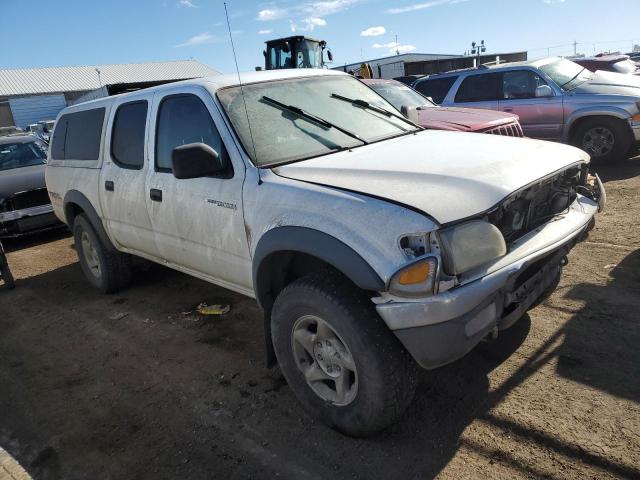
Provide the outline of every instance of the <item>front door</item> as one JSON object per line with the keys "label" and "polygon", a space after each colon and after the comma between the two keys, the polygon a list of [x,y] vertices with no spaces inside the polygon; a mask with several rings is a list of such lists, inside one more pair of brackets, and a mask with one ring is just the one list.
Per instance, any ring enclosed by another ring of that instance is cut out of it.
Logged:
{"label": "front door", "polygon": [[[152,119],[152,137],[148,148],[152,149],[153,166],[150,170],[147,183],[147,205],[160,255],[167,261],[226,287],[250,293],[252,284],[250,258],[243,217],[242,192],[245,173],[244,165],[210,93],[200,86],[183,86],[168,92],[164,91],[155,95]],[[172,151],[177,146],[200,142],[209,145],[220,155],[226,165],[225,172],[217,176],[191,179],[176,179],[172,172]]]}
{"label": "front door", "polygon": [[550,88],[546,89],[550,96],[536,96],[536,88],[549,85],[541,76],[530,70],[513,70],[504,72],[502,78],[502,98],[500,102],[500,110],[518,115],[525,135],[529,137],[548,140],[557,140],[561,138],[564,119],[562,97],[556,96],[554,91]]}

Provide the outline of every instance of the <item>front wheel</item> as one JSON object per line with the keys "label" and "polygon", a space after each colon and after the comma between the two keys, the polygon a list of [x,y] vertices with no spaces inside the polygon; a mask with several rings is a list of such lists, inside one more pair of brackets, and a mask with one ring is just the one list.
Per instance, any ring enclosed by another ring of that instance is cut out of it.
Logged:
{"label": "front wheel", "polygon": [[308,412],[328,425],[352,436],[367,436],[386,428],[402,414],[411,401],[415,390],[416,364],[377,314],[370,300],[345,278],[331,270],[308,275],[293,282],[280,293],[273,306],[271,331],[276,355],[283,374],[297,397]]}
{"label": "front wheel", "polygon": [[594,162],[600,162],[604,163],[623,159],[629,150],[630,146],[630,136],[625,127],[620,121],[614,119],[604,118],[594,118],[585,120],[576,129],[573,136],[573,144],[585,151],[589,154]]}

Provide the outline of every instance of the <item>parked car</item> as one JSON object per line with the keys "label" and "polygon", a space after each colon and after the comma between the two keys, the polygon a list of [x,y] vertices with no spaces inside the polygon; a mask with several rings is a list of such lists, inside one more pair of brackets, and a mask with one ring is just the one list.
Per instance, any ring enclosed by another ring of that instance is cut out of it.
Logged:
{"label": "parked car", "polygon": [[424,75],[406,75],[404,76],[396,77],[392,80],[395,80],[404,84],[410,86],[417,80],[420,78],[424,77]]}
{"label": "parked car", "polygon": [[479,109],[448,107],[440,107],[413,89],[395,80],[371,79],[360,80],[367,85],[406,116],[424,128],[442,130],[476,132],[519,137],[523,136],[522,129],[518,121],[518,117],[512,114]]}
{"label": "parked car", "polygon": [[436,103],[447,106],[459,106],[492,109],[517,114],[525,136],[568,143],[579,147],[588,152],[594,160],[608,161],[628,156],[640,142],[640,77],[610,72],[590,72],[570,60],[558,58],[549,58],[541,60],[513,63],[434,75],[417,81],[413,87],[424,95],[432,97]]}
{"label": "parked car", "polygon": [[54,214],[45,184],[45,168],[47,152],[47,145],[32,135],[12,136],[0,137],[0,237],[13,237],[44,230],[61,225]]}
{"label": "parked car", "polygon": [[131,279],[131,255],[138,255],[256,299],[264,311],[264,332],[269,364],[277,362],[293,391],[309,413],[349,435],[368,435],[393,423],[411,401],[415,386],[415,365],[433,369],[462,357],[484,338],[510,326],[555,286],[568,252],[586,234],[603,199],[601,182],[588,176],[588,154],[572,147],[527,139],[430,130],[415,126],[360,81],[340,71],[303,69],[243,73],[241,87],[236,74],[178,82],[67,107],[57,119],[45,176],[56,215],[73,229],[80,265],[89,283],[106,293],[125,287]]}
{"label": "parked car", "polygon": [[626,55],[603,55],[594,57],[576,58],[572,59],[572,61],[592,72],[601,71],[606,71],[624,74],[631,74],[640,75],[640,70],[637,64]]}

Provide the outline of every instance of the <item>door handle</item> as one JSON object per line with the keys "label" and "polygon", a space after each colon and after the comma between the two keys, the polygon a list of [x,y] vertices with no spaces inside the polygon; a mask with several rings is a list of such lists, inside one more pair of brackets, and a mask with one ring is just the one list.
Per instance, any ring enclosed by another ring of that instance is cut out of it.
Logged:
{"label": "door handle", "polygon": [[113,192],[114,190],[114,182],[109,180],[106,180],[104,186],[105,184],[105,190]]}
{"label": "door handle", "polygon": [[153,201],[162,202],[162,191],[158,189],[150,189],[150,199]]}
{"label": "door handle", "polygon": [[511,108],[504,108],[503,111],[508,112],[513,112],[513,109]]}

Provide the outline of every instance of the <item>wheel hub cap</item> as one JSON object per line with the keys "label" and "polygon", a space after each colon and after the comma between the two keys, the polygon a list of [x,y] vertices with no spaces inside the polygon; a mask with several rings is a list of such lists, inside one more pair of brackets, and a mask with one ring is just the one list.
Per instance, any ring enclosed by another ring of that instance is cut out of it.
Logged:
{"label": "wheel hub cap", "polygon": [[349,404],[355,399],[358,387],[358,378],[354,360],[346,344],[328,322],[316,316],[308,315],[300,318],[295,322],[292,333],[292,349],[297,367],[304,376],[307,384],[320,398],[335,405],[342,406]]}
{"label": "wheel hub cap", "polygon": [[583,149],[590,153],[592,156],[597,157],[605,156],[613,150],[615,142],[615,138],[613,134],[609,129],[602,127],[595,127],[586,132],[583,138]]}
{"label": "wheel hub cap", "polygon": [[93,275],[99,278],[101,273],[99,258],[97,252],[95,248],[92,244],[89,236],[87,232],[82,232],[81,239],[81,245],[86,264],[90,271]]}

